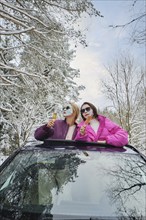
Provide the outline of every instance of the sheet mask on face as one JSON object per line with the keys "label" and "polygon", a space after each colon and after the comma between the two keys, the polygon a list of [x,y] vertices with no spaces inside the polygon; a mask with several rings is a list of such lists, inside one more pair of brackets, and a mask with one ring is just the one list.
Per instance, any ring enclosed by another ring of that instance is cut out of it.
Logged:
{"label": "sheet mask on face", "polygon": [[73,109],[71,105],[69,104],[68,104],[64,106],[63,109],[63,116],[66,117],[72,115],[73,111]]}
{"label": "sheet mask on face", "polygon": [[81,111],[83,115],[84,113],[84,116],[86,119],[85,115],[92,116],[94,115],[93,111],[90,106],[86,105],[84,105],[83,107],[82,105],[82,110]]}
{"label": "sheet mask on face", "polygon": [[92,109],[90,109],[89,114],[91,116],[95,115],[94,114]]}

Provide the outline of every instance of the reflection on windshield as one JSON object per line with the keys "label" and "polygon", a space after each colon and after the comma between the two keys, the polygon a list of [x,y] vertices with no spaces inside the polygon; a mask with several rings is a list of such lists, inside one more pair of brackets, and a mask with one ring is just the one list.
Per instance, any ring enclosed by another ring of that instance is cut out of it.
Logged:
{"label": "reflection on windshield", "polygon": [[[135,156],[106,153],[94,152],[70,151],[70,153],[66,153],[65,151],[43,151],[33,151],[24,152],[17,156],[9,166],[1,173],[0,184],[0,205],[3,215],[7,216],[16,215],[17,219],[24,219],[27,215],[27,219],[36,216],[36,219],[42,219],[42,217],[47,216],[52,219],[56,214],[60,220],[63,215],[71,216],[69,217],[78,216],[94,217],[104,216],[106,219],[118,217],[118,219],[123,220],[123,217],[139,219],[145,219],[145,203],[146,171],[144,162]],[[18,213],[22,217],[18,218]]]}
{"label": "reflection on windshield", "polygon": [[116,167],[114,167],[106,169],[101,169],[106,174],[104,175],[109,175],[109,176],[112,181],[110,181],[110,185],[107,185],[107,187],[106,191],[109,198],[112,204],[116,205],[116,209],[117,215],[121,216],[125,216],[125,215],[129,217],[129,219],[133,217],[133,219],[142,219],[142,215],[146,217],[146,213],[145,209],[146,205],[146,199],[145,201],[146,195],[146,166],[144,161],[137,159],[137,157],[130,157],[130,158],[127,156],[122,159],[122,161],[118,160],[118,157],[117,160]]}
{"label": "reflection on windshield", "polygon": [[75,153],[65,154],[57,153],[39,152],[33,153],[35,152],[27,152],[27,154],[18,155],[8,168],[4,170],[1,175],[0,184],[0,204],[3,206],[14,206],[14,210],[17,207],[22,208],[28,205],[33,211],[33,206],[36,210],[35,206],[40,206],[47,208],[48,214],[56,201],[58,193],[63,191],[63,186],[69,182],[73,182],[75,177],[77,177],[77,168],[80,163],[84,163],[84,161],[77,157]]}

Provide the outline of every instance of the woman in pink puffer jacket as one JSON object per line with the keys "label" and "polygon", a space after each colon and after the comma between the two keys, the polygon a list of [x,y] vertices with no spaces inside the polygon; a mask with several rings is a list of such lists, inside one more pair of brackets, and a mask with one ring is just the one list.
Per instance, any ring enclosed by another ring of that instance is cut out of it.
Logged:
{"label": "woman in pink puffer jacket", "polygon": [[95,106],[92,104],[88,102],[84,102],[81,107],[81,115],[83,119],[83,121],[79,124],[78,125],[78,131],[75,140],[90,141],[102,143],[106,143],[114,146],[121,147],[127,144],[128,144],[128,132],[120,127],[120,126],[113,122],[109,119],[104,116],[100,115],[97,114],[97,110]]}

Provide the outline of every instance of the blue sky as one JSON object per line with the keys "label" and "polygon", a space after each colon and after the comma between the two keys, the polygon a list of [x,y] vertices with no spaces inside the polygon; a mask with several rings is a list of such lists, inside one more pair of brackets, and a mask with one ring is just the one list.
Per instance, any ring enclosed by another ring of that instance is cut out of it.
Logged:
{"label": "blue sky", "polygon": [[95,18],[83,18],[80,22],[80,26],[84,29],[89,29],[86,31],[88,48],[83,48],[82,46],[78,46],[77,50],[76,57],[73,63],[73,67],[80,69],[80,78],[74,80],[79,84],[83,84],[86,88],[80,95],[80,100],[78,104],[81,105],[85,101],[89,101],[93,103],[100,108],[104,108],[110,104],[104,95],[101,90],[100,80],[108,76],[104,66],[108,66],[121,52],[130,53],[135,56],[138,62],[144,62],[145,52],[144,45],[140,46],[131,44],[129,40],[131,31],[131,27],[122,28],[114,29],[109,27],[109,25],[125,24],[126,23],[133,19],[133,15],[136,14],[138,15],[145,6],[145,0],[139,0],[136,4],[134,8],[132,6],[133,0],[121,0],[123,1],[115,0],[93,0],[94,4],[96,8],[100,11],[104,18],[97,17]]}

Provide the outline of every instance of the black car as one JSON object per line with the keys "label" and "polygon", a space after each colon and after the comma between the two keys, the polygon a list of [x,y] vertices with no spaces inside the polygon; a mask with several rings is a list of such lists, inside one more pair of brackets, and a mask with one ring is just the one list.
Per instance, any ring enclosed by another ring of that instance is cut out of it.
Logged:
{"label": "black car", "polygon": [[69,220],[79,219],[102,220],[113,219],[124,220],[142,220],[146,219],[146,157],[133,147],[129,145],[121,147],[116,147],[108,145],[78,141],[56,140],[51,140],[40,143],[32,143],[18,150],[3,163],[0,168],[0,220],[48,220],[52,219]]}

